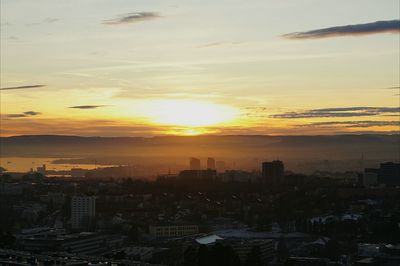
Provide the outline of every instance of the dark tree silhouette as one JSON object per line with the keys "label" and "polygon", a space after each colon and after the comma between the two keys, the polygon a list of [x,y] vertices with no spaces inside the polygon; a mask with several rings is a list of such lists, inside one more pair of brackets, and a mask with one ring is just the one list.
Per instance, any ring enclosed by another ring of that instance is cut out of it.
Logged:
{"label": "dark tree silhouette", "polygon": [[262,258],[261,255],[261,251],[259,247],[258,246],[254,246],[256,247],[253,247],[247,256],[245,263],[245,266],[262,266],[263,264]]}
{"label": "dark tree silhouette", "polygon": [[194,247],[193,246],[189,246],[184,252],[184,266],[195,266],[196,264],[196,251]]}
{"label": "dark tree silhouette", "polygon": [[286,245],[286,244],[285,240],[283,236],[281,236],[278,243],[277,248],[277,253],[278,259],[280,262],[284,262],[289,256],[289,251]]}
{"label": "dark tree silhouette", "polygon": [[198,250],[197,256],[198,260],[198,266],[209,266],[211,263],[210,253],[206,245],[201,245]]}

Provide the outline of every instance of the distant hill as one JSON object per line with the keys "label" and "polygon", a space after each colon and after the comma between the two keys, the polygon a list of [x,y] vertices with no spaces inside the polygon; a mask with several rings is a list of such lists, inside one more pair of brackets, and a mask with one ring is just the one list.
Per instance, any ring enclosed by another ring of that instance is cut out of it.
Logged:
{"label": "distant hill", "polygon": [[0,156],[5,157],[17,156],[22,157],[56,157],[65,158],[70,157],[103,156],[172,157],[209,156],[237,158],[244,157],[302,159],[358,159],[362,153],[372,159],[387,158],[399,159],[400,135],[388,135],[367,134],[363,135],[300,136],[233,135],[221,136],[206,135],[198,136],[165,136],[145,138],[141,137],[90,137],[51,135],[0,137]]}

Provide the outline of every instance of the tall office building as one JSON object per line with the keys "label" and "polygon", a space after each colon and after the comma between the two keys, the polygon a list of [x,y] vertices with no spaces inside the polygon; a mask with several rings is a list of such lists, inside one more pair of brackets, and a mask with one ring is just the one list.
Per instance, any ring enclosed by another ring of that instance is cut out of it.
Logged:
{"label": "tall office building", "polygon": [[221,173],[226,171],[226,166],[224,161],[217,161],[216,163],[216,167],[218,172],[222,172]]}
{"label": "tall office building", "polygon": [[215,159],[210,157],[207,159],[207,169],[209,169],[214,170],[216,167],[215,163]]}
{"label": "tall office building", "polygon": [[190,170],[199,170],[201,169],[200,160],[201,159],[196,158],[192,158],[194,157],[190,158]]}
{"label": "tall office building", "polygon": [[380,168],[378,170],[378,178],[379,182],[385,184],[389,186],[396,186],[400,185],[400,163],[386,162],[387,163],[382,163],[380,164]]}
{"label": "tall office building", "polygon": [[262,177],[264,181],[265,182],[272,185],[276,185],[282,182],[283,180],[282,181],[284,174],[284,166],[283,162],[279,160],[274,160],[276,161],[268,162],[263,162],[262,165]]}
{"label": "tall office building", "polygon": [[37,172],[43,175],[46,175],[46,165],[44,164],[43,163],[42,167],[37,167]]}
{"label": "tall office building", "polygon": [[71,200],[71,225],[72,229],[89,229],[92,223],[95,216],[95,204],[96,198],[92,196],[73,196]]}

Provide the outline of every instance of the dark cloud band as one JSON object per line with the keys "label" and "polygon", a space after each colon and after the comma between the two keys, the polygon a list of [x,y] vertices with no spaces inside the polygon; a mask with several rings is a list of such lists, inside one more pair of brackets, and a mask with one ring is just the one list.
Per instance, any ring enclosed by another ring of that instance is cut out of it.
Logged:
{"label": "dark cloud band", "polygon": [[135,13],[130,13],[123,15],[122,15],[118,18],[103,21],[103,24],[112,25],[128,24],[140,22],[145,21],[152,20],[162,17],[158,14],[153,12],[133,12]]}
{"label": "dark cloud band", "polygon": [[285,113],[272,115],[271,117],[275,118],[286,119],[311,118],[317,118],[340,117],[354,117],[375,116],[385,114],[391,114],[400,112],[400,107],[346,107],[344,108],[329,108],[315,109],[309,110],[302,112],[287,112]]}
{"label": "dark cloud band", "polygon": [[47,85],[38,84],[40,85],[25,85],[21,86],[9,87],[0,88],[0,90],[13,90],[24,89],[28,89],[37,88],[44,87]]}
{"label": "dark cloud band", "polygon": [[9,114],[5,115],[5,118],[22,118],[34,116],[41,115],[41,113],[40,112],[32,111],[27,111],[22,113],[16,114]]}
{"label": "dark cloud band", "polygon": [[341,26],[331,27],[302,32],[296,32],[283,35],[283,37],[290,39],[308,39],[325,38],[343,36],[365,35],[374,34],[391,32],[394,33],[400,33],[400,20],[391,20],[389,21],[378,21],[370,23]]}
{"label": "dark cloud band", "polygon": [[109,106],[107,105],[82,105],[78,106],[73,106],[67,108],[78,109],[94,109]]}
{"label": "dark cloud band", "polygon": [[301,125],[298,126],[305,127],[309,126],[320,127],[328,127],[332,126],[337,127],[345,127],[352,128],[356,127],[360,128],[360,127],[364,128],[371,127],[375,127],[396,126],[400,126],[400,121],[330,121],[326,122],[317,122],[309,124]]}

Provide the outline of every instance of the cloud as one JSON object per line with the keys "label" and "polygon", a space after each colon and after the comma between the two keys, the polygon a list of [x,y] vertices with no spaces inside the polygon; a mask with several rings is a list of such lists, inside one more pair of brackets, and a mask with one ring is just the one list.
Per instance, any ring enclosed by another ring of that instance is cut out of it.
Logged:
{"label": "cloud", "polygon": [[42,24],[47,24],[57,22],[61,19],[55,18],[51,18],[49,17],[37,22],[25,24],[27,26],[34,26]]}
{"label": "cloud", "polygon": [[103,21],[103,24],[112,25],[129,24],[134,23],[151,20],[157,19],[161,17],[159,14],[152,12],[132,12],[134,13],[130,13],[122,15],[118,18]]}
{"label": "cloud", "polygon": [[212,43],[207,43],[203,45],[198,46],[197,48],[206,48],[219,46],[228,45],[238,45],[243,43],[239,42],[210,42]]}
{"label": "cloud", "polygon": [[[396,86],[392,87],[382,88],[385,90],[396,90],[400,91],[400,86]],[[395,94],[397,96],[400,94]]]}
{"label": "cloud", "polygon": [[400,121],[331,121],[327,122],[317,122],[309,124],[301,125],[297,125],[302,127],[313,126],[318,126],[316,127],[325,126],[333,126],[337,127],[338,126],[342,127],[351,128],[357,127],[360,128],[375,127],[396,126],[400,126]]}
{"label": "cloud", "polygon": [[180,130],[172,126],[160,126],[135,123],[131,121],[127,122],[111,120],[82,119],[76,120],[56,118],[45,118],[37,119],[33,118],[31,119],[7,119],[2,121],[2,125],[4,125],[0,133],[4,136],[11,135],[39,135],[43,134],[56,135],[69,135],[92,136],[142,136],[165,135],[165,131],[174,130]]}
{"label": "cloud", "polygon": [[72,106],[67,108],[78,109],[95,109],[97,108],[109,106],[110,105],[82,105],[78,106]]}
{"label": "cloud", "polygon": [[199,46],[199,48],[205,48],[209,47],[220,46],[226,44],[223,42],[211,42],[213,43],[209,43]]}
{"label": "cloud", "polygon": [[31,111],[27,111],[22,114],[24,114],[28,116],[33,116],[42,114],[39,112]]}
{"label": "cloud", "polygon": [[390,90],[395,89],[399,90],[400,88],[400,86],[395,86],[391,87],[387,87],[382,89],[389,89]]}
{"label": "cloud", "polygon": [[24,85],[20,86],[10,87],[0,88],[0,90],[11,90],[26,89],[37,88],[44,87],[47,85]]}
{"label": "cloud", "polygon": [[296,32],[283,35],[284,38],[291,39],[311,39],[324,38],[346,36],[351,36],[366,35],[391,32],[392,33],[396,33],[400,32],[400,20],[392,20],[388,21],[378,21],[370,23],[349,25],[332,27],[313,30],[309,31],[301,32]]}
{"label": "cloud", "polygon": [[383,114],[392,113],[400,113],[400,107],[347,107],[345,108],[329,108],[315,109],[309,110],[302,112],[287,112],[285,113],[272,115],[271,117],[276,118],[287,119],[310,118],[316,118],[339,117],[352,117],[371,116],[375,116]]}
{"label": "cloud", "polygon": [[42,114],[40,112],[32,111],[27,111],[22,113],[16,114],[7,114],[5,115],[5,119],[16,118],[22,118],[35,116],[40,115]]}

